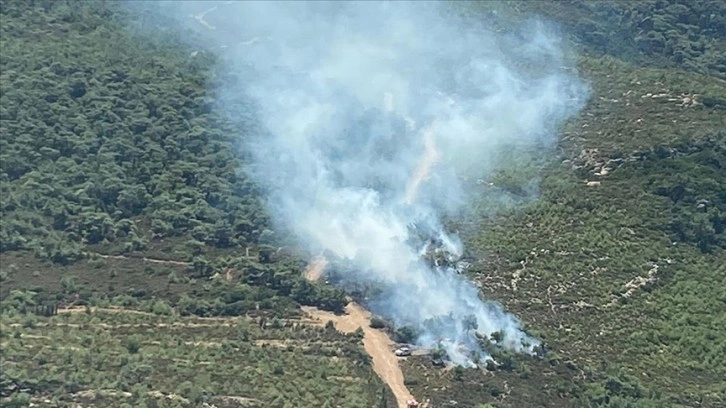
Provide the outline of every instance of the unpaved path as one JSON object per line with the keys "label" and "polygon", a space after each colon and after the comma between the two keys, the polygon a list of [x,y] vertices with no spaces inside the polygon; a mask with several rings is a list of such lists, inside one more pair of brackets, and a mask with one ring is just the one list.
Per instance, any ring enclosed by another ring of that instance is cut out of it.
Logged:
{"label": "unpaved path", "polygon": [[441,157],[434,140],[434,134],[436,125],[435,121],[423,131],[423,138],[425,150],[424,154],[406,186],[405,199],[406,204],[411,204],[415,201],[419,187],[428,178],[433,167]]}
{"label": "unpaved path", "polygon": [[[170,323],[160,323],[156,322],[140,323],[121,323],[117,324],[101,323],[73,323],[57,322],[51,323],[43,322],[35,323],[35,327],[66,327],[77,328],[92,327],[108,329],[129,328],[200,328],[204,327],[208,328],[221,327],[235,327],[235,323],[231,322],[224,322],[218,321],[211,323],[186,323],[182,322]],[[6,325],[9,327],[22,327],[22,323],[11,323]]]}
{"label": "unpaved path", "polygon": [[116,307],[112,306],[108,307],[100,307],[92,306],[88,307],[84,306],[68,306],[70,307],[57,308],[57,314],[67,314],[84,313],[88,312],[92,313],[99,312],[125,314],[136,314],[141,315],[158,317],[159,316],[152,313],[139,310],[128,309],[120,307]]}
{"label": "unpaved path", "polygon": [[[328,321],[333,321],[337,330],[346,333],[353,333],[360,327],[364,333],[363,343],[365,351],[371,356],[374,372],[389,386],[395,397],[399,408],[406,408],[407,401],[414,399],[412,395],[405,385],[403,373],[399,364],[398,359],[393,352],[395,347],[388,335],[383,332],[370,327],[371,313],[356,303],[351,301],[345,308],[346,315],[338,315],[312,307],[303,307],[304,311],[314,320],[318,320],[320,324],[324,324]],[[324,256],[317,256],[311,260],[304,272],[305,278],[312,281],[320,279],[328,262]]]}
{"label": "unpaved path", "polygon": [[[383,332],[370,327],[371,314],[361,306],[352,301],[345,307],[346,315],[340,315],[310,307],[303,307],[304,311],[311,317],[312,323],[323,324],[332,319],[337,330],[346,333],[354,332],[360,327],[364,333],[364,348],[371,357],[374,371],[390,388],[396,398],[399,408],[406,408],[407,401],[414,399],[404,383],[404,377],[397,358],[393,352],[395,347],[388,335]],[[122,324],[114,325],[99,323],[95,326],[108,328],[123,327],[149,326],[162,327],[197,327],[226,325],[233,326],[232,319],[227,318],[214,323],[209,324],[194,322],[177,322],[169,324],[159,323]],[[328,263],[327,259],[323,255],[313,258],[304,272],[304,276],[309,280],[315,281],[320,279]],[[161,263],[188,266],[187,262],[170,261],[147,258],[139,258],[146,262]],[[128,312],[128,310],[120,308],[92,308],[91,312],[100,311],[113,313]],[[85,307],[70,307],[72,308],[59,309],[57,313],[78,313],[87,311]],[[107,259],[133,259],[122,255],[116,256],[110,255],[92,254],[99,257]],[[427,172],[431,164],[426,163],[422,166]],[[79,325],[61,323],[55,325],[75,326]],[[147,312],[138,311],[139,314],[147,314]]]}
{"label": "unpaved path", "polygon": [[190,262],[156,259],[152,258],[140,257],[130,257],[122,255],[105,255],[93,252],[86,252],[85,255],[92,257],[97,257],[105,259],[131,260],[140,260],[146,262],[161,264],[180,266],[189,266],[192,264]]}
{"label": "unpaved path", "polygon": [[218,9],[218,6],[214,6],[201,12],[197,14],[192,14],[191,17],[193,18],[210,30],[216,30],[216,27],[205,20],[205,16],[211,12],[212,12]]}
{"label": "unpaved path", "polygon": [[345,307],[346,315],[340,315],[310,307],[305,307],[304,310],[313,318],[318,320],[323,324],[330,320],[334,322],[336,329],[345,333],[355,332],[360,326],[364,333],[364,349],[372,357],[373,369],[376,373],[391,389],[396,398],[399,408],[405,408],[407,400],[414,399],[404,383],[404,377],[397,358],[393,352],[394,344],[384,332],[369,327],[371,314],[361,306],[352,301]]}
{"label": "unpaved path", "polygon": [[[56,321],[51,323],[45,322],[39,322],[35,324],[39,326],[78,327],[90,326],[113,329],[118,328],[141,327],[156,327],[160,328],[173,327],[193,328],[198,327],[233,327],[239,322],[250,318],[246,316],[212,317],[182,317],[180,321],[169,323],[155,321],[131,323],[121,323],[113,324],[100,322],[92,323],[69,323]],[[137,310],[117,308],[103,308],[91,307],[90,313],[104,312],[102,313],[135,314],[163,318],[168,316],[159,315]],[[320,321],[309,318],[291,318],[287,319],[278,319],[279,323],[317,325]],[[86,307],[73,307],[67,308],[58,308],[58,314],[65,314],[86,313]],[[20,327],[21,323],[14,323],[7,325],[10,327]]]}
{"label": "unpaved path", "polygon": [[[400,408],[405,408],[407,400],[414,399],[404,383],[404,377],[397,358],[393,352],[395,345],[385,333],[369,327],[371,314],[361,306],[352,301],[345,308],[346,314],[338,315],[312,307],[303,307],[303,311],[310,317],[301,319],[289,319],[291,321],[317,325],[323,325],[332,319],[337,330],[346,333],[352,333],[360,327],[364,333],[364,349],[372,358],[374,372],[389,386],[395,397]],[[93,327],[112,329],[130,327],[205,327],[234,326],[237,320],[244,318],[195,318],[191,321],[183,321],[170,323],[152,322],[118,324],[94,323]],[[131,313],[145,315],[153,315],[146,312],[114,307],[105,308],[91,307],[89,312],[124,313]],[[85,324],[54,322],[53,324],[37,322],[37,326],[72,327],[85,327]],[[59,308],[58,313],[84,313],[88,310],[84,307]],[[259,340],[259,345],[265,343],[274,346],[287,346],[290,342],[278,343],[280,340]],[[189,342],[189,344],[209,346],[217,346],[215,342],[201,342],[195,343]],[[7,325],[11,327],[20,327],[20,323]]]}

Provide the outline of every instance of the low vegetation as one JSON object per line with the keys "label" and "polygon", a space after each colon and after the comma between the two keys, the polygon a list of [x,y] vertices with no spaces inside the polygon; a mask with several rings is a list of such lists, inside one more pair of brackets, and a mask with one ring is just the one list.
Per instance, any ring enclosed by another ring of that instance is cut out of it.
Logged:
{"label": "low vegetation", "polygon": [[[0,389],[4,406],[72,406],[179,406],[352,407],[392,406],[393,401],[370,368],[358,334],[345,335],[303,322],[300,304],[340,311],[346,303],[345,293],[330,286],[308,282],[301,277],[308,255],[298,250],[262,208],[261,187],[240,172],[247,155],[237,141],[245,131],[214,113],[208,88],[216,79],[214,56],[191,52],[170,35],[139,37],[124,29],[132,13],[114,2],[11,2],[0,7],[0,194],[0,297],[2,305]],[[726,178],[726,102],[723,3],[655,0],[642,2],[511,2],[462,5],[473,17],[496,10],[503,19],[518,19],[534,12],[557,21],[580,49],[579,70],[592,87],[591,98],[581,115],[564,126],[556,151],[512,153],[492,176],[467,188],[480,198],[467,215],[446,221],[464,237],[473,266],[465,272],[481,284],[484,297],[499,301],[522,317],[528,331],[546,342],[549,352],[541,359],[494,352],[499,369],[449,369],[432,365],[431,356],[412,355],[403,362],[407,386],[420,400],[430,399],[433,407],[570,407],[716,407],[726,405],[726,329]],[[505,192],[518,206],[502,206],[491,192]],[[539,175],[534,196],[531,172],[521,171],[524,162]],[[80,313],[54,313],[69,306],[82,308]],[[396,340],[409,340],[399,328]]]}
{"label": "low vegetation", "polygon": [[117,308],[65,310],[51,318],[24,314],[5,302],[0,339],[3,350],[0,391],[7,399],[3,406],[23,406],[29,402],[42,406],[69,406],[75,404],[114,407],[192,407],[207,403],[222,407],[334,407],[340,405],[355,407],[369,407],[387,399],[382,385],[369,368],[368,356],[362,351],[359,334],[344,335],[325,327],[288,319],[240,318],[207,319],[183,317],[160,300],[150,306],[151,312],[136,312]]}

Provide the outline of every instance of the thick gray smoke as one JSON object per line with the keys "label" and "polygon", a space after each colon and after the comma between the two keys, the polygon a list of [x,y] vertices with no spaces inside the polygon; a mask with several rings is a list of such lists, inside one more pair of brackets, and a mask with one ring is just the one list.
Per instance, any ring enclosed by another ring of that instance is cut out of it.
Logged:
{"label": "thick gray smoke", "polygon": [[443,13],[442,6],[431,3],[242,2],[197,6],[194,20],[189,16],[190,4],[184,3],[186,19],[215,37],[216,47],[225,54],[229,70],[241,75],[241,86],[218,89],[220,101],[241,96],[253,100],[266,133],[249,144],[256,157],[251,170],[271,191],[269,201],[272,214],[285,222],[309,248],[355,264],[346,280],[373,283],[383,291],[368,304],[373,310],[394,320],[398,325],[411,325],[421,333],[417,343],[423,346],[443,345],[454,363],[470,366],[470,351],[480,352],[474,332],[485,336],[500,330],[505,338],[499,344],[516,351],[529,352],[539,343],[522,332],[519,321],[500,307],[481,300],[477,287],[450,267],[432,267],[420,257],[428,242],[410,239],[422,231],[455,261],[463,252],[461,241],[441,227],[440,216],[464,207],[468,199],[459,180],[463,176],[484,177],[492,168],[496,152],[509,145],[549,146],[555,141],[556,127],[580,108],[586,96],[582,84],[570,70],[559,46],[559,39],[542,24],[530,21],[527,27],[505,36]]}

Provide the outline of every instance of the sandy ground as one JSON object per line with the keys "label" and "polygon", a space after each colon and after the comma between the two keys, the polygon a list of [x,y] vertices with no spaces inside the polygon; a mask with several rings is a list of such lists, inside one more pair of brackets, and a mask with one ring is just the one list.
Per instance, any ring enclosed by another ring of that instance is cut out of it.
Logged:
{"label": "sandy ground", "polygon": [[[389,386],[395,397],[399,408],[406,408],[407,401],[414,398],[405,385],[403,373],[397,358],[394,353],[395,345],[386,333],[370,327],[371,314],[361,306],[354,302],[350,302],[345,309],[346,315],[337,315],[331,312],[323,311],[313,307],[303,307],[304,311],[313,319],[322,324],[333,321],[337,330],[346,333],[353,333],[360,327],[364,333],[363,343],[365,351],[371,356],[374,372]],[[318,280],[324,271],[328,261],[321,255],[311,260],[304,273],[306,278],[310,280]]]}
{"label": "sandy ground", "polygon": [[363,329],[364,335],[363,341],[366,352],[371,356],[374,370],[379,377],[389,386],[396,398],[399,408],[405,408],[408,400],[413,399],[412,395],[405,385],[403,373],[399,365],[398,359],[393,352],[395,345],[384,332],[369,327],[371,314],[361,306],[351,301],[346,307],[346,315],[340,315],[310,307],[303,308],[310,316],[324,324],[328,321],[333,321],[337,330],[347,333],[355,332],[359,327]]}

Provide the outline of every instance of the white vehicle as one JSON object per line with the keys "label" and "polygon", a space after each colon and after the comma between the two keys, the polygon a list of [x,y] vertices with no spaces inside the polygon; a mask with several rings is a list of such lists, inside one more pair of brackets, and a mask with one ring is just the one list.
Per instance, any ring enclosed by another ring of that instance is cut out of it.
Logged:
{"label": "white vehicle", "polygon": [[405,356],[410,356],[411,354],[411,350],[407,347],[401,347],[403,348],[396,349],[394,353],[395,353],[395,355],[400,357]]}

